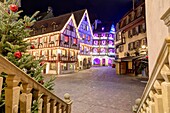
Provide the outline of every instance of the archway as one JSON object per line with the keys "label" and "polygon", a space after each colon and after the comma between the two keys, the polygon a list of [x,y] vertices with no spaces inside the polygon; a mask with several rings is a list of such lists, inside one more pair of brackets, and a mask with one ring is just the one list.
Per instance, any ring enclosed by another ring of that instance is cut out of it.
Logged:
{"label": "archway", "polygon": [[85,57],[83,60],[83,69],[86,69],[87,67],[87,59]]}
{"label": "archway", "polygon": [[102,60],[102,66],[105,66],[105,63],[106,61],[104,57]]}
{"label": "archway", "polygon": [[108,65],[111,66],[112,64],[112,59],[108,59]]}
{"label": "archway", "polygon": [[100,59],[99,58],[95,58],[93,61],[93,65],[100,65]]}

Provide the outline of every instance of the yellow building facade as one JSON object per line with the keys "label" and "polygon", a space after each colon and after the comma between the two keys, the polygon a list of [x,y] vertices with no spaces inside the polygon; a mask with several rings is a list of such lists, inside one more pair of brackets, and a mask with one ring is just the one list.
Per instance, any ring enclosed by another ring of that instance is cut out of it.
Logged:
{"label": "yellow building facade", "polygon": [[116,65],[116,70],[117,74],[137,74],[137,69],[138,65],[139,65],[137,60],[140,58],[145,57],[148,53],[146,30],[145,15],[145,4],[146,3],[142,2],[133,9],[131,10],[126,14],[123,17],[117,24],[116,29],[116,36],[115,40],[116,54],[116,61],[115,59]]}

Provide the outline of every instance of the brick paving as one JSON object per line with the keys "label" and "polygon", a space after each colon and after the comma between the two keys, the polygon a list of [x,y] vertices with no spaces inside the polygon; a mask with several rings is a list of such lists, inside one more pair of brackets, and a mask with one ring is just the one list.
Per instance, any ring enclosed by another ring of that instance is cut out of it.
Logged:
{"label": "brick paving", "polygon": [[71,95],[71,99],[73,100],[72,112],[75,113],[132,113],[132,105],[134,105],[135,99],[141,97],[143,91],[146,84],[139,81],[141,80],[136,77],[134,77],[126,75],[116,75],[115,73],[115,69],[110,67],[91,67],[93,68],[89,69],[70,74],[62,75],[56,78],[55,83],[54,93],[61,98],[63,98],[64,93],[68,93]]}

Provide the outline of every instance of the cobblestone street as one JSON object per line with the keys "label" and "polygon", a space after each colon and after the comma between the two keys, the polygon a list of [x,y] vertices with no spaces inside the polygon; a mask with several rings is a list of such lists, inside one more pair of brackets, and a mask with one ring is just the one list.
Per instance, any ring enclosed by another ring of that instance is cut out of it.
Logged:
{"label": "cobblestone street", "polygon": [[132,113],[131,109],[134,104],[136,98],[141,97],[141,95],[143,91],[146,84],[141,82],[138,78],[126,75],[116,75],[115,73],[115,69],[114,69],[110,67],[91,67],[93,68],[89,69],[77,72],[77,73],[62,75],[56,78],[55,83],[55,87],[54,91],[56,95],[62,98],[65,93],[69,93],[71,96],[72,101],[73,99],[73,104],[72,109],[73,113]]}

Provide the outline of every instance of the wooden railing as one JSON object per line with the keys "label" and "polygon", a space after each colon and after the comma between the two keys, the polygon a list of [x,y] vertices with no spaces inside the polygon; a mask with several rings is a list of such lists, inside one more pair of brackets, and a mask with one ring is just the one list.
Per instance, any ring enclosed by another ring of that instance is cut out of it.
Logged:
{"label": "wooden railing", "polygon": [[[5,113],[19,113],[17,112],[24,113],[30,113],[33,99],[38,100],[38,113],[71,113],[71,109],[72,101],[70,100],[70,96],[69,94],[65,94],[64,96],[65,100],[64,101],[48,90],[41,85],[41,84],[37,82],[31,77],[26,74],[20,69],[16,66],[7,60],[7,59],[0,55],[0,72],[4,72],[7,74],[6,83],[7,85],[5,89]],[[3,77],[0,77],[0,96],[1,94],[3,80]],[[18,111],[18,108],[20,108],[20,111]],[[20,107],[17,106],[21,105],[20,106]]]}
{"label": "wooden railing", "polygon": [[[136,105],[135,105],[132,107],[134,112],[137,113],[170,113],[170,36],[167,38],[166,38],[161,51],[158,58],[153,70],[152,74],[151,74],[149,79],[142,96],[141,99],[137,99],[136,101]],[[165,21],[165,23],[169,28],[170,30],[170,7],[167,12],[163,15],[161,19]]]}

